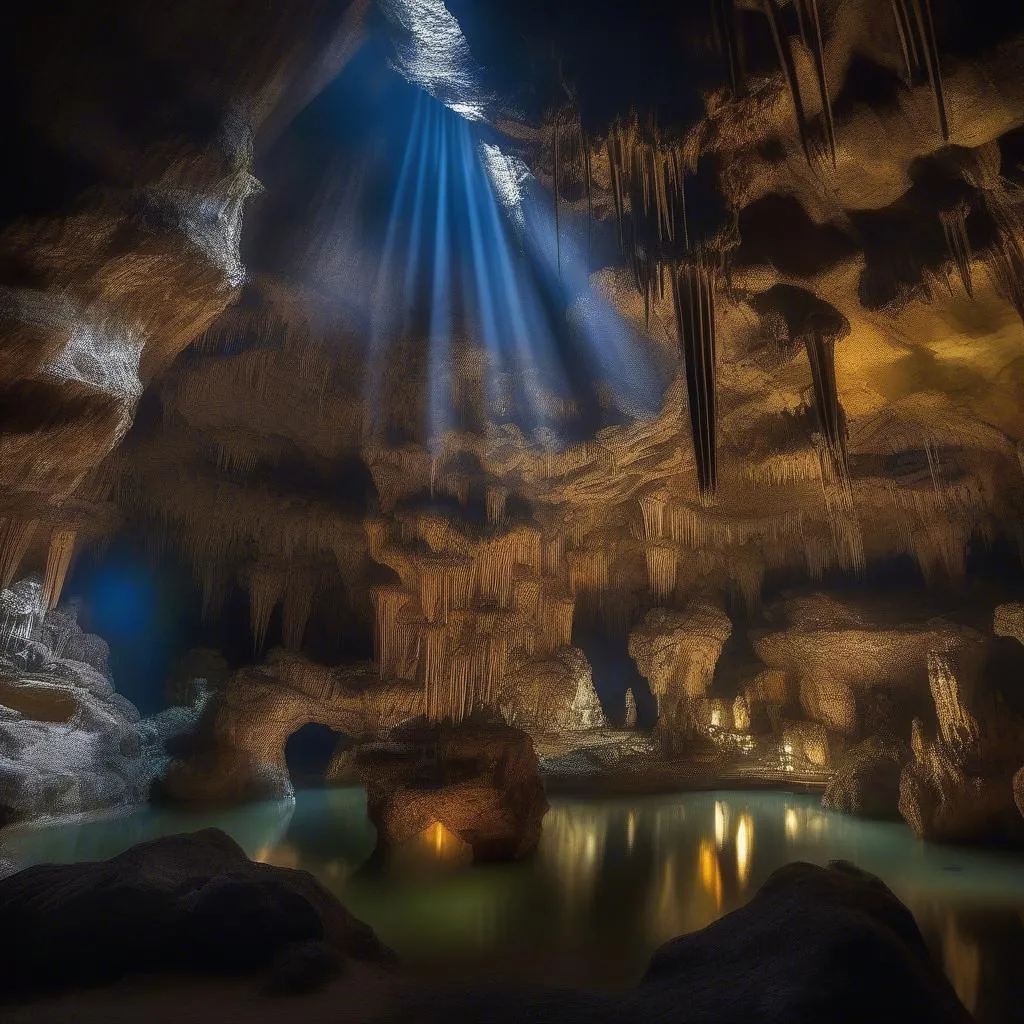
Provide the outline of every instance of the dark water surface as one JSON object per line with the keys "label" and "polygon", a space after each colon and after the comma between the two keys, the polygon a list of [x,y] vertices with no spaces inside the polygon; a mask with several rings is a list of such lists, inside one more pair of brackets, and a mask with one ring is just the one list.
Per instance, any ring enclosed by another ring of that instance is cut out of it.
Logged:
{"label": "dark water surface", "polygon": [[253,859],[310,870],[417,970],[456,976],[470,974],[536,979],[609,988],[631,984],[640,977],[655,946],[674,936],[703,926],[746,901],[774,869],[793,860],[847,859],[880,876],[912,910],[930,945],[964,1002],[984,1024],[1024,1021],[1024,856],[923,844],[902,824],[868,822],[822,811],[815,797],[771,792],[719,792],[607,799],[553,798],[537,857],[519,865],[473,868],[452,863],[457,841],[439,832],[426,836],[415,855],[385,873],[358,870],[374,848],[375,834],[365,815],[365,797],[359,788],[300,791],[296,800],[200,814],[144,806],[124,817],[0,833],[0,859],[16,864],[103,859],[147,838],[215,825],[232,835]]}

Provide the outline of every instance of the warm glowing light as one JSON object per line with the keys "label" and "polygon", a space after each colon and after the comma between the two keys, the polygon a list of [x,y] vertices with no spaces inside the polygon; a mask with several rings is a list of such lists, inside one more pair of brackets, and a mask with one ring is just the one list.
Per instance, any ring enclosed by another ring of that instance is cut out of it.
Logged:
{"label": "warm glowing light", "polygon": [[713,708],[711,714],[711,725],[714,727],[721,727],[722,723],[722,714],[720,708]]}
{"label": "warm glowing light", "polygon": [[713,897],[716,909],[720,909],[722,904],[722,881],[720,868],[715,848],[708,840],[701,840],[699,847],[699,878],[702,888]]}
{"label": "warm glowing light", "polygon": [[630,811],[627,818],[627,830],[626,834],[627,844],[627,849],[631,854],[635,845],[636,827],[636,821],[634,812]]}
{"label": "warm glowing light", "polygon": [[728,827],[728,815],[727,808],[720,802],[716,801],[714,809],[714,818],[715,842],[718,850],[722,850],[725,844],[726,834]]}
{"label": "warm glowing light", "polygon": [[788,839],[794,839],[798,837],[800,829],[799,818],[797,812],[794,808],[787,808],[785,811],[785,834]]}
{"label": "warm glowing light", "polygon": [[438,821],[429,826],[422,835],[425,844],[437,859],[447,859],[460,855],[463,844],[459,837],[446,828],[442,823]]}
{"label": "warm glowing light", "polygon": [[736,833],[736,849],[737,873],[741,885],[745,885],[749,877],[752,860],[754,837],[754,823],[749,813],[744,813],[740,817]]}

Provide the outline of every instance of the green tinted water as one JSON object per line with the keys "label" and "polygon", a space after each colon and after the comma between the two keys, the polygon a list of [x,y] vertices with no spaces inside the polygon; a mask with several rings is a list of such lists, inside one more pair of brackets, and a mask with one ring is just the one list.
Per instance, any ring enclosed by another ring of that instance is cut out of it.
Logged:
{"label": "green tinted water", "polygon": [[1024,991],[1024,857],[921,843],[903,824],[867,822],[822,811],[813,797],[765,792],[718,792],[622,799],[553,799],[536,858],[522,864],[481,868],[452,866],[427,843],[418,859],[384,873],[361,868],[376,843],[360,788],[301,791],[295,801],[198,814],[145,806],[123,817],[0,833],[0,858],[19,864],[106,858],[143,839],[215,825],[232,835],[252,858],[312,871],[414,968],[456,975],[472,973],[610,987],[638,980],[654,947],[673,936],[703,926],[746,901],[774,868],[793,860],[848,859],[881,877],[911,909],[966,1005],[986,1024],[1020,1021]]}

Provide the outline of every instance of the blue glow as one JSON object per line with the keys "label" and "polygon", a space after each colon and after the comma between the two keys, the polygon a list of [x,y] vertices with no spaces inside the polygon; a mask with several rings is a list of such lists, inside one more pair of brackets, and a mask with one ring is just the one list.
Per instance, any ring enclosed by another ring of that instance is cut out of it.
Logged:
{"label": "blue glow", "polygon": [[599,419],[598,385],[604,385],[618,407],[633,416],[650,416],[659,409],[664,386],[645,342],[590,285],[586,254],[576,237],[580,226],[565,216],[557,246],[552,199],[522,170],[502,155],[487,127],[468,121],[421,91],[414,100],[407,138],[388,219],[376,291],[371,343],[370,406],[379,409],[380,365],[391,342],[400,338],[427,336],[428,434],[435,451],[454,422],[452,344],[463,339],[483,346],[487,355],[484,387],[490,420],[514,420],[535,445],[562,447],[575,439],[561,436],[546,399],[556,397]]}

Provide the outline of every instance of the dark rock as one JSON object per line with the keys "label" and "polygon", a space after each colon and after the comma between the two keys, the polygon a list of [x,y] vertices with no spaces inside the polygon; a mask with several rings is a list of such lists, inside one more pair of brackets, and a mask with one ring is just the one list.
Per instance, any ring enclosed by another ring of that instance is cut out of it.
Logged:
{"label": "dark rock", "polygon": [[904,758],[910,754],[897,743],[886,741],[878,737],[871,737],[849,750],[841,760],[822,797],[822,806],[827,809],[868,818],[899,820],[900,779]]}
{"label": "dark rock", "polygon": [[39,865],[0,881],[0,991],[25,991],[51,986],[100,983],[133,973],[167,969],[232,972],[269,967],[283,950],[311,941],[342,955],[383,962],[392,958],[368,927],[354,918],[310,874],[251,862],[233,840],[217,829],[168,837],[134,847],[108,861],[66,865]]}
{"label": "dark rock", "polygon": [[318,990],[344,972],[345,960],[340,951],[321,942],[302,942],[285,948],[273,963],[266,987],[269,995],[298,995]]}
{"label": "dark rock", "polygon": [[620,998],[538,987],[479,985],[466,989],[445,988],[408,1001],[388,1014],[389,1024],[446,1024],[451,1021],[497,1024],[520,1022],[579,1021],[636,1024],[860,1024],[873,1021],[907,1024],[968,1024],[972,1020],[930,954],[911,914],[880,880],[840,861],[826,868],[796,862],[775,872],[748,904],[702,930],[674,939],[656,951],[644,980],[632,993]]}
{"label": "dark rock", "polygon": [[377,829],[381,851],[403,845],[438,824],[472,848],[473,860],[494,861],[518,859],[532,854],[539,840],[542,821],[548,807],[532,742],[528,734],[494,721],[471,719],[457,727],[409,727],[395,732],[397,745],[361,758],[357,749],[352,759],[353,769],[368,790],[368,815]]}

